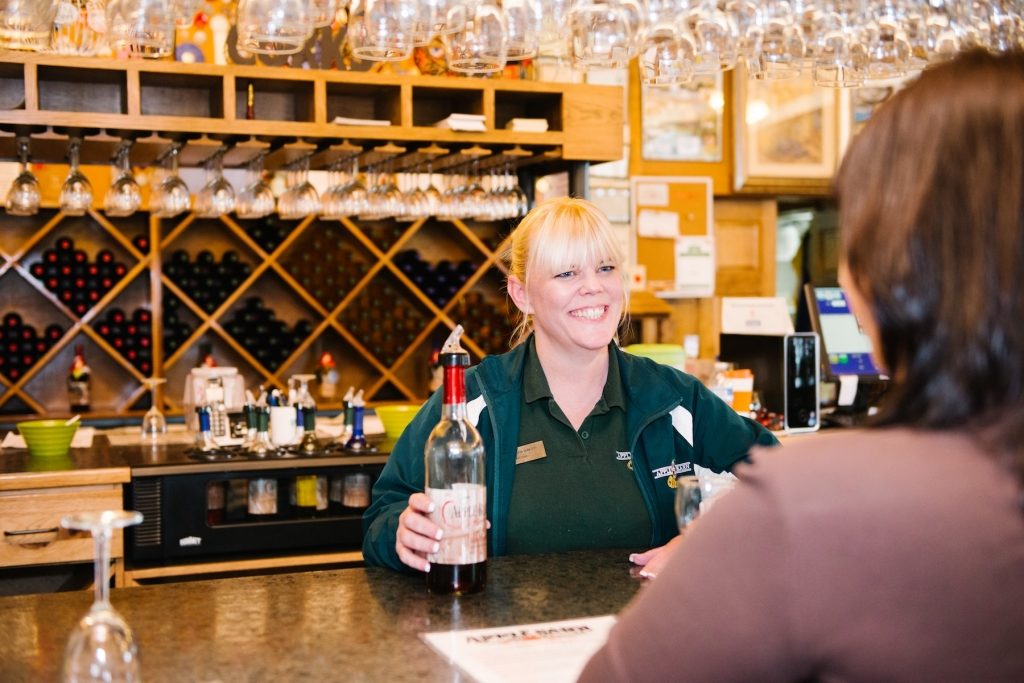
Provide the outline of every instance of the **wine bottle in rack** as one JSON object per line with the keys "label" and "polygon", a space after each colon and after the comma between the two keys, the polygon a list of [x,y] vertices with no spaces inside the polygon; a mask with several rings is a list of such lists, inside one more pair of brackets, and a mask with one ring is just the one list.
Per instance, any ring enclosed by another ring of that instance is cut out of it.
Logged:
{"label": "wine bottle in rack", "polygon": [[70,407],[72,412],[88,412],[91,407],[91,371],[85,359],[83,347],[76,344],[74,358],[68,376],[67,385]]}

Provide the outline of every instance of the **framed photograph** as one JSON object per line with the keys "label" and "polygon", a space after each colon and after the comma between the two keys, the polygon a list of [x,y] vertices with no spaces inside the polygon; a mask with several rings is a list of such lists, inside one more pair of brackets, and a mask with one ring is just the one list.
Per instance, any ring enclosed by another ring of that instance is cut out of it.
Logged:
{"label": "framed photograph", "polygon": [[911,83],[919,76],[919,72],[913,72],[901,78],[871,83],[859,88],[842,90],[840,94],[840,108],[839,151],[841,159],[851,139],[863,128],[880,106],[897,92]]}
{"label": "framed photograph", "polygon": [[814,86],[808,73],[797,79],[766,81],[749,80],[742,75],[736,78],[736,127],[737,133],[735,190],[751,192],[792,192],[806,194],[826,194],[839,158],[839,96],[835,90]]}
{"label": "framed photograph", "polygon": [[723,157],[723,120],[724,98],[722,74],[696,76],[690,83],[667,87],[641,85],[642,112],[642,159],[655,161],[720,162]]}

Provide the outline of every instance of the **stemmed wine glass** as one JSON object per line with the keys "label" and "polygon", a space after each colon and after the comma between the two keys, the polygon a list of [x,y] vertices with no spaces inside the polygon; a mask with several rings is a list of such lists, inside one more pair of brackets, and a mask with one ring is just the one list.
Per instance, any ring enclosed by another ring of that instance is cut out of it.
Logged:
{"label": "stemmed wine glass", "polygon": [[226,148],[222,147],[215,152],[206,162],[208,181],[204,187],[196,194],[194,211],[198,217],[207,218],[217,218],[234,210],[235,206],[235,193],[233,187],[223,176],[223,158]]}
{"label": "stemmed wine glass", "polygon": [[17,140],[19,158],[22,165],[22,170],[13,182],[7,194],[6,201],[6,207],[7,213],[17,216],[30,216],[36,214],[39,208],[41,195],[38,181],[30,169],[28,160],[29,154],[29,138],[20,136]]}
{"label": "stemmed wine glass", "polygon": [[151,395],[151,407],[143,417],[141,427],[142,442],[157,443],[163,438],[167,431],[166,420],[158,406],[156,387],[166,382],[165,378],[150,377],[142,381],[148,388]]}
{"label": "stemmed wine glass", "polygon": [[296,161],[290,171],[294,170],[294,182],[278,199],[277,210],[280,217],[288,220],[302,219],[310,215],[318,215],[320,207],[320,198],[316,188],[308,181],[309,161],[311,156],[307,155]]}
{"label": "stemmed wine glass", "polygon": [[71,138],[69,142],[69,160],[70,166],[68,175],[61,188],[59,202],[61,210],[66,214],[72,216],[82,216],[92,206],[93,198],[93,190],[90,182],[81,172],[79,166],[79,159],[82,140],[78,138]]}
{"label": "stemmed wine glass", "polygon": [[84,681],[107,681],[136,682],[140,680],[140,671],[138,645],[129,626],[111,604],[109,598],[111,543],[114,530],[141,523],[143,515],[138,511],[109,510],[85,512],[66,516],[60,520],[64,528],[91,532],[95,543],[95,598],[91,609],[79,622],[72,632],[65,649],[62,671],[62,681],[69,683]]}
{"label": "stemmed wine glass", "polygon": [[680,533],[685,533],[686,528],[696,520],[700,515],[703,496],[699,479],[694,476],[679,476],[677,480],[675,503],[676,520]]}
{"label": "stemmed wine glass", "polygon": [[250,160],[247,171],[249,182],[240,192],[236,198],[235,207],[235,213],[239,218],[248,219],[262,218],[273,213],[275,206],[275,199],[272,189],[263,177],[265,153],[260,152]]}
{"label": "stemmed wine glass", "polygon": [[139,185],[131,171],[129,155],[132,142],[124,141],[118,150],[115,164],[118,169],[119,174],[106,193],[104,201],[104,210],[108,216],[122,217],[131,215],[137,211],[141,204],[141,194]]}
{"label": "stemmed wine glass", "polygon": [[368,191],[360,180],[359,157],[357,153],[351,157],[352,164],[349,181],[342,190],[341,213],[347,216],[357,216],[365,212],[368,207]]}
{"label": "stemmed wine glass", "polygon": [[191,206],[191,198],[187,184],[178,176],[178,158],[182,146],[180,142],[172,145],[166,156],[170,171],[156,187],[151,201],[153,214],[162,218],[171,218],[189,210]]}

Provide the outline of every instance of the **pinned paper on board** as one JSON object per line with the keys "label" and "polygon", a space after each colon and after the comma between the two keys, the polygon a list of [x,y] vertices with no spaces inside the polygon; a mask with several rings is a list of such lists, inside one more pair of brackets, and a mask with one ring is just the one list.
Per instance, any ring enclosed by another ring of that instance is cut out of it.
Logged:
{"label": "pinned paper on board", "polygon": [[707,177],[655,176],[636,176],[631,181],[632,222],[632,263],[646,267],[648,287],[660,298],[700,298],[714,295],[716,272],[713,218],[712,179]]}
{"label": "pinned paper on board", "polygon": [[706,297],[714,294],[716,269],[713,239],[705,236],[680,236],[675,238],[675,291],[683,296],[694,297]]}
{"label": "pinned paper on board", "polygon": [[679,217],[677,212],[645,209],[640,211],[637,220],[637,235],[643,237],[675,239],[679,234]]}

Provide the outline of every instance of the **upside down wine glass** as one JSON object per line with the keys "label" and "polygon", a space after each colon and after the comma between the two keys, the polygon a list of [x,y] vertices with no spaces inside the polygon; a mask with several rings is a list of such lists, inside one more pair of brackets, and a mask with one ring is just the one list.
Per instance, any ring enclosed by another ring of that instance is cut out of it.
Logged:
{"label": "upside down wine glass", "polygon": [[677,523],[680,533],[685,533],[686,529],[699,517],[703,495],[699,479],[695,476],[679,476],[677,482],[675,505],[675,510]]}
{"label": "upside down wine glass", "polygon": [[166,419],[158,407],[157,395],[156,390],[157,386],[166,382],[165,378],[150,377],[143,380],[144,384],[148,387],[151,395],[151,408],[144,414],[141,426],[141,433],[142,441],[155,444],[160,442],[167,431]]}
{"label": "upside down wine glass", "polygon": [[65,516],[60,521],[64,528],[91,532],[95,543],[95,596],[93,606],[72,631],[65,650],[61,678],[66,683],[78,683],[88,681],[112,681],[134,683],[140,680],[140,672],[138,646],[130,627],[110,603],[109,596],[111,545],[114,530],[141,523],[143,515],[137,511],[110,510],[86,512]]}

